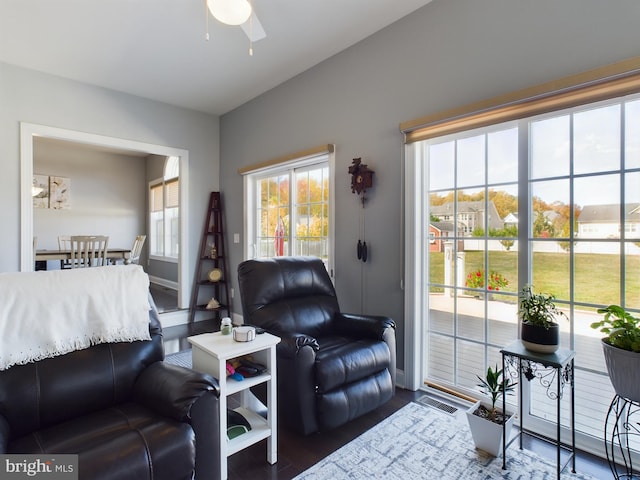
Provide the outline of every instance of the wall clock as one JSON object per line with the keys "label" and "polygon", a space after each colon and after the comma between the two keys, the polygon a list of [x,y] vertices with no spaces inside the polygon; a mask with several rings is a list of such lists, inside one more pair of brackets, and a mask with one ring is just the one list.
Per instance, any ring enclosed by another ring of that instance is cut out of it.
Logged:
{"label": "wall clock", "polygon": [[[362,196],[362,206],[364,210],[365,202],[365,194],[367,189],[373,187],[373,175],[375,172],[369,168],[366,164],[362,164],[361,158],[354,158],[348,171],[351,176],[351,188],[352,192]],[[364,240],[365,234],[363,209],[360,215],[360,238],[357,244],[357,259],[366,262],[369,254],[366,240]]]}
{"label": "wall clock", "polygon": [[361,163],[361,158],[354,158],[348,171],[351,176],[351,187],[352,193],[361,194],[363,195],[363,205],[364,203],[364,195],[367,189],[372,187],[373,183],[373,178],[374,170],[369,169],[367,165]]}

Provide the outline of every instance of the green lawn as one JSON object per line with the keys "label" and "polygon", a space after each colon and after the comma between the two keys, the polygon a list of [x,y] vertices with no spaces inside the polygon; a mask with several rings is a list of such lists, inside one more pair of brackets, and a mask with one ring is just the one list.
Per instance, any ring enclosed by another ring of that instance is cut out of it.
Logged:
{"label": "green lawn", "polygon": [[[602,304],[620,304],[620,257],[616,255],[592,254],[575,254],[575,300],[580,302]],[[569,300],[569,255],[562,253],[533,253],[533,283],[535,292],[554,293],[559,300]],[[508,279],[509,285],[501,290],[509,292],[517,292],[517,252],[493,252],[489,253],[489,270],[495,270]],[[626,305],[637,306],[640,302],[640,256],[626,256]],[[435,283],[444,283],[444,253],[430,253],[430,282]],[[472,251],[465,254],[465,275],[473,271],[483,269],[483,252]]]}

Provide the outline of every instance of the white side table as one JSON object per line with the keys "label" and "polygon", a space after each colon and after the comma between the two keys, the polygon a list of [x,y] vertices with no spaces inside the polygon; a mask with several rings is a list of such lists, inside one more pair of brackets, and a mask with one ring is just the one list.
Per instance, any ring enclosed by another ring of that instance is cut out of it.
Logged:
{"label": "white side table", "polygon": [[[279,337],[266,333],[256,335],[255,340],[248,342],[236,342],[231,335],[223,335],[218,332],[187,337],[192,346],[193,366],[195,370],[211,374],[218,379],[220,388],[220,429],[221,479],[227,479],[227,457],[266,438],[267,442],[267,461],[271,464],[277,463],[277,399],[276,356],[275,347],[280,341]],[[239,381],[227,377],[226,368],[226,361],[244,355],[252,355],[255,362],[265,365],[267,369],[265,373]],[[251,430],[230,440],[227,439],[227,396],[241,392],[240,407],[235,410],[242,414],[251,424]],[[248,388],[266,382],[267,386],[267,405],[263,406]],[[255,412],[261,406],[267,408],[267,419]]]}

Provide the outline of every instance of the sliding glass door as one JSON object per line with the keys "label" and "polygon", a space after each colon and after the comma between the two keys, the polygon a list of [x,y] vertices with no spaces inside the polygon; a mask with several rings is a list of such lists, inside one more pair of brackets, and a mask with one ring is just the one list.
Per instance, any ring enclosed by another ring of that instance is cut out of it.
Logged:
{"label": "sliding glass door", "polygon": [[[417,260],[415,304],[422,341],[415,343],[422,351],[420,368],[425,382],[439,384],[478,397],[477,375],[500,362],[500,348],[518,338],[517,302],[520,289],[530,283],[536,291],[554,294],[569,320],[561,321],[562,347],[576,349],[576,416],[580,447],[601,453],[604,420],[613,392],[605,370],[598,333],[588,326],[599,317],[595,309],[615,303],[640,311],[640,101],[635,96],[607,101],[415,143],[408,146],[408,172],[418,175],[408,179],[415,222],[409,228],[408,254]],[[555,401],[538,381],[525,384],[525,422],[541,433],[553,433],[551,421],[555,422]],[[563,425],[568,425],[568,410],[563,412]]]}

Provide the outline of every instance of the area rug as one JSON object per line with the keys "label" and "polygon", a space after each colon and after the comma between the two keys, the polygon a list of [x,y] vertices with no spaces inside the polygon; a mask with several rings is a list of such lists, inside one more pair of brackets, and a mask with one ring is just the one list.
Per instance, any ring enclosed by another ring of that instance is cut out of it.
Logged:
{"label": "area rug", "polygon": [[[326,480],[361,479],[413,480],[418,479],[449,480],[489,480],[494,479],[527,480],[553,480],[557,478],[555,463],[526,450],[519,450],[515,442],[507,449],[507,470],[502,470],[502,458],[493,458],[475,449],[463,412],[452,415],[415,403],[410,403],[366,432],[298,476],[293,480]],[[562,479],[587,480],[598,480],[593,477],[578,473],[572,474],[568,466],[562,474]]]}
{"label": "area rug", "polygon": [[192,352],[189,348],[188,350],[181,351],[169,354],[165,356],[165,362],[181,366],[188,368],[192,368]]}

